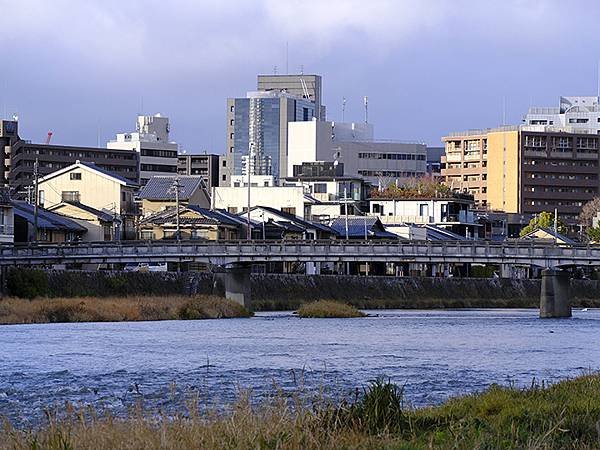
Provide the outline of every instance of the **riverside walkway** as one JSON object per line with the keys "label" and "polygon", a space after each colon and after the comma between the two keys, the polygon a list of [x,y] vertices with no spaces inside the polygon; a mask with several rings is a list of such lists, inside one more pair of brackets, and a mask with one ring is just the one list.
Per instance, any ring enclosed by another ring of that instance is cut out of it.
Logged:
{"label": "riverside walkway", "polygon": [[184,262],[194,262],[212,264],[225,267],[250,265],[254,263],[275,262],[384,262],[433,264],[440,263],[509,264],[528,265],[546,268],[557,268],[573,266],[588,266],[600,264],[600,246],[565,246],[523,242],[497,243],[482,241],[453,241],[441,242],[419,241],[348,241],[342,240],[320,241],[289,241],[152,241],[136,241],[51,244],[0,245],[0,266],[71,264],[92,264]]}

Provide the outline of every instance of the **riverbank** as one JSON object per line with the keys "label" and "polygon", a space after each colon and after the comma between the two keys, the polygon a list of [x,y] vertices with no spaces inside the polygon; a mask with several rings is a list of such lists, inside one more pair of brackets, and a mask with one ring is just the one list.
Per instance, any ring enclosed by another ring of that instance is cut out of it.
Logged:
{"label": "riverbank", "polygon": [[[322,275],[251,274],[252,307],[255,311],[296,310],[304,303],[320,300],[332,300],[347,303],[359,309],[421,309],[460,308],[539,308],[540,279],[444,278]],[[224,288],[221,274],[208,272],[156,272],[150,273],[128,272],[43,271],[27,269],[12,270],[7,281],[10,296],[29,298],[39,297],[62,298],[82,297],[179,296],[211,295],[224,296]],[[600,280],[571,280],[572,306],[584,308],[600,308]]]}
{"label": "riverbank", "polygon": [[13,298],[0,299],[0,324],[50,323],[143,321],[232,318],[250,317],[252,314],[236,302],[224,298],[213,296],[195,296],[191,297],[179,296],[151,297],[131,296],[133,297],[79,298],[37,298],[32,300]]}
{"label": "riverbank", "polygon": [[19,431],[7,426],[0,430],[0,448],[23,449],[29,448],[62,449],[66,448],[125,449],[263,448],[304,449],[352,448],[363,449],[404,448],[408,449],[449,448],[467,449],[480,448],[592,449],[599,447],[600,389],[600,375],[588,375],[546,387],[535,385],[525,390],[508,387],[492,386],[483,393],[452,399],[439,406],[417,409],[412,409],[403,404],[402,389],[381,379],[370,385],[363,394],[333,402],[322,399],[284,398],[278,395],[255,406],[245,394],[230,408],[220,413],[191,400],[187,409],[168,416],[157,416],[137,410],[126,419],[114,418],[88,410],[79,412],[67,405],[66,419],[51,419],[48,425],[37,430]]}

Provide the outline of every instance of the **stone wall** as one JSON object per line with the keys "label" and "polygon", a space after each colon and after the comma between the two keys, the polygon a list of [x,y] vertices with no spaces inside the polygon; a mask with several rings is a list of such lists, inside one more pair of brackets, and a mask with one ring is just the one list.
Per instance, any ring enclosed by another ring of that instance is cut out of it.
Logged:
{"label": "stone wall", "polygon": [[[304,302],[322,299],[330,299],[344,301],[361,308],[388,308],[539,307],[540,280],[452,278],[367,277],[322,275],[316,276],[296,275],[252,274],[252,297],[254,310],[293,310]],[[223,295],[223,284],[219,273],[172,272],[148,273],[125,273],[53,271],[48,273],[47,295],[51,297],[101,296],[128,295],[182,295],[207,294]],[[600,307],[600,281],[586,280],[572,280],[573,306]]]}

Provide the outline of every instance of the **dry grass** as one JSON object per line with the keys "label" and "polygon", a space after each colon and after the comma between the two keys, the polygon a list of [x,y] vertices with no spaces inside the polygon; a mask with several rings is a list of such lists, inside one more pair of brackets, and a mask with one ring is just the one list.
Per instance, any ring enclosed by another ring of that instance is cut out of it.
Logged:
{"label": "dry grass", "polygon": [[402,389],[382,380],[375,381],[357,400],[306,404],[296,397],[292,402],[279,396],[255,406],[244,396],[227,412],[218,413],[213,410],[201,412],[197,402],[190,402],[187,409],[174,417],[135,411],[126,419],[99,416],[90,410],[78,412],[68,406],[66,419],[52,419],[41,429],[26,431],[16,430],[7,425],[0,432],[0,449],[31,449],[195,449],[411,449],[600,449],[600,376],[589,375],[557,384],[549,388],[537,386],[524,390],[494,386],[482,393],[454,399],[440,406],[413,410],[402,405]]}
{"label": "dry grass", "polygon": [[350,318],[363,317],[366,315],[353,306],[339,302],[327,300],[321,300],[305,304],[300,307],[297,312],[299,317],[304,318]]}
{"label": "dry grass", "polygon": [[9,298],[0,300],[0,324],[11,324],[65,322],[143,321],[189,319],[207,319],[249,317],[253,314],[235,302],[224,298],[213,296],[198,296],[194,297],[174,296],[169,297],[77,298],[40,298],[32,300]]}

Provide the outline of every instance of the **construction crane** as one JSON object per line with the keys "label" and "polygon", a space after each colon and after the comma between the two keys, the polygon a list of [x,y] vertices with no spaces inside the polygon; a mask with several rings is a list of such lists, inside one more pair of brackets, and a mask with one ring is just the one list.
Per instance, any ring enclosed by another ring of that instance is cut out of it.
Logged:
{"label": "construction crane", "polygon": [[47,136],[45,142],[46,145],[50,144],[51,139],[53,135],[53,133],[52,131],[48,131]]}

